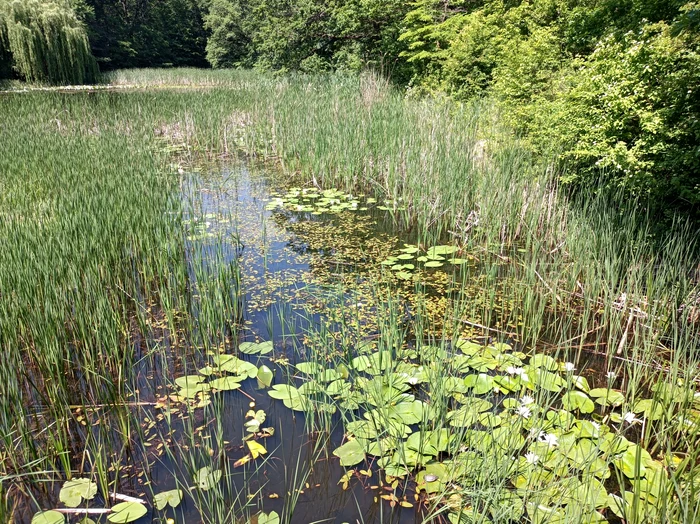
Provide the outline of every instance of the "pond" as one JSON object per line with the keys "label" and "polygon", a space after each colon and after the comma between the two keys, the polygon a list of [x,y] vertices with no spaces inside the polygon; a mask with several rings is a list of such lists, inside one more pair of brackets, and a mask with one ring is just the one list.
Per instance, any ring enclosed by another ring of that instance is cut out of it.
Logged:
{"label": "pond", "polygon": [[[140,360],[135,365],[134,409],[140,422],[139,439],[129,460],[120,463],[119,502],[105,518],[111,522],[280,522],[569,522],[635,521],[660,510],[672,490],[669,471],[683,468],[683,435],[697,427],[700,398],[693,384],[663,385],[629,394],[620,368],[585,352],[575,361],[523,346],[517,339],[520,323],[510,312],[507,289],[514,283],[480,267],[479,258],[448,238],[424,238],[394,221],[401,201],[381,201],[331,188],[282,186],[258,167],[235,163],[229,167],[182,172],[183,227],[192,301],[179,324],[155,309],[140,319],[144,336],[134,338]],[[103,508],[105,495],[87,477],[59,487],[60,507]],[[662,420],[679,449],[658,449],[646,428]],[[493,309],[488,325],[468,320],[470,312]],[[54,522],[54,511],[37,514],[32,522]],[[88,427],[105,414],[97,410],[84,415]],[[167,326],[184,325],[180,333]]]}

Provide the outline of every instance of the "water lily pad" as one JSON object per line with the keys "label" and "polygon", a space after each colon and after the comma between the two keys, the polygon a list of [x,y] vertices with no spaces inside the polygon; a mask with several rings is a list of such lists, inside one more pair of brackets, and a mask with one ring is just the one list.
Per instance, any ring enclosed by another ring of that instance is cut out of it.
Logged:
{"label": "water lily pad", "polygon": [[435,260],[430,261],[424,263],[425,267],[434,268],[440,267],[443,266],[443,262]]}
{"label": "water lily pad", "polygon": [[107,517],[107,521],[119,524],[123,524],[135,521],[146,515],[148,511],[145,505],[137,502],[122,502],[112,507],[112,512]]}
{"label": "water lily pad", "polygon": [[538,387],[550,392],[557,393],[567,384],[558,374],[552,373],[540,368],[534,369],[534,376],[532,378],[534,384]]}
{"label": "water lily pad", "polygon": [[216,486],[222,476],[222,472],[219,470],[214,470],[209,466],[201,468],[196,474],[195,479],[196,484],[198,488],[205,491],[210,489]]}
{"label": "water lily pad", "polygon": [[559,365],[555,359],[548,355],[544,354],[536,354],[529,360],[529,365],[535,368],[541,368],[550,371],[555,371],[559,369]]}
{"label": "water lily pad", "polygon": [[472,389],[472,392],[477,395],[483,395],[492,391],[495,385],[493,377],[483,373],[476,375],[467,375],[464,379],[464,383],[467,388]]}
{"label": "water lily pad", "polygon": [[189,375],[185,376],[182,376],[175,379],[175,384],[181,388],[184,389],[194,388],[204,380],[204,377],[197,375]]}
{"label": "water lily pad", "polygon": [[320,364],[313,362],[302,362],[295,366],[300,372],[310,375],[315,375],[321,372],[324,368]]}
{"label": "water lily pad", "polygon": [[65,518],[63,514],[57,511],[53,510],[47,511],[41,511],[35,514],[34,515],[31,521],[31,524],[61,524],[65,523]]}
{"label": "water lily pad", "polygon": [[365,459],[365,454],[362,446],[358,440],[351,440],[337,448],[333,452],[334,455],[340,458],[340,465],[346,467],[355,465],[361,462]]}
{"label": "water lily pad", "polygon": [[268,514],[266,513],[259,513],[257,516],[257,524],[280,524],[280,518],[277,512],[273,511]]}
{"label": "water lily pad", "polygon": [[603,388],[594,388],[589,391],[590,397],[594,398],[596,403],[602,406],[611,406],[616,407],[621,405],[624,403],[625,399],[624,395],[618,390]]}
{"label": "water lily pad", "polygon": [[430,256],[444,255],[451,254],[455,253],[458,249],[456,246],[448,245],[440,245],[429,248],[427,251],[427,255]]}
{"label": "water lily pad", "polygon": [[82,478],[66,481],[59,492],[59,498],[67,507],[77,507],[81,503],[83,499],[90,500],[97,494],[97,484],[88,479]]}
{"label": "water lily pad", "polygon": [[645,399],[636,402],[631,410],[636,413],[643,413],[644,417],[650,420],[658,420],[663,417],[664,412],[663,407],[660,403],[652,399]]}
{"label": "water lily pad", "polygon": [[272,340],[259,343],[247,342],[242,342],[239,346],[239,351],[245,354],[256,354],[263,355],[272,352],[274,348]]}
{"label": "water lily pad", "polygon": [[263,365],[258,369],[257,378],[260,384],[266,387],[270,387],[271,384],[274,377],[274,373],[267,365]]}
{"label": "water lily pad", "polygon": [[562,403],[565,409],[572,411],[578,410],[582,413],[587,414],[592,413],[595,409],[595,405],[591,399],[583,391],[569,391],[562,398]]}
{"label": "water lily pad", "polygon": [[154,503],[155,507],[159,510],[163,510],[168,504],[173,508],[177,507],[181,502],[183,494],[181,490],[177,489],[161,492],[154,495]]}
{"label": "water lily pad", "polygon": [[[638,446],[633,444],[628,447],[621,456],[613,460],[613,464],[622,471],[625,476],[629,478],[640,478],[645,476],[646,472],[646,468],[644,464],[645,452],[648,457],[647,452]],[[649,455],[649,460],[652,460]]]}
{"label": "water lily pad", "polygon": [[218,378],[209,382],[209,386],[213,389],[221,391],[228,391],[237,389],[241,387],[241,383],[242,377],[227,376],[225,377]]}

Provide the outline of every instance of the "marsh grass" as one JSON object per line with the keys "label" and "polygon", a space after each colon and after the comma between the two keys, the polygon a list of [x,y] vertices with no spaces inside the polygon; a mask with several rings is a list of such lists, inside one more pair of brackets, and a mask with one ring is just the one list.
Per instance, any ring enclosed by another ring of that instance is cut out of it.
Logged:
{"label": "marsh grass", "polygon": [[[378,286],[373,290],[379,346],[391,350],[425,342],[445,348],[459,336],[509,340],[528,350],[543,350],[581,366],[599,354],[605,370],[617,372],[631,398],[646,398],[653,384],[693,384],[698,378],[697,243],[691,227],[680,220],[660,236],[651,221],[618,195],[569,195],[556,184],[556,172],[548,162],[534,158],[502,125],[488,101],[462,106],[443,100],[408,100],[377,77],[271,77],[252,72],[176,70],[110,72],[104,81],[139,89],[69,94],[56,92],[0,94],[0,245],[0,434],[1,521],[27,519],[25,506],[49,497],[51,481],[90,474],[107,497],[123,485],[122,468],[142,463],[148,452],[140,402],[155,404],[175,378],[206,363],[212,352],[236,340],[241,308],[239,267],[230,261],[229,239],[218,238],[210,250],[188,241],[183,216],[203,218],[200,197],[186,198],[180,169],[205,161],[232,160],[240,153],[277,169],[290,185],[337,187],[385,200],[396,229],[423,247],[453,241],[474,259],[457,284],[462,298],[451,303],[437,327],[427,321],[428,300],[413,303],[409,316],[394,287]],[[180,423],[166,419],[157,439],[167,441],[175,425],[183,435],[167,450],[179,487],[189,489],[193,473],[205,465],[222,468],[224,483],[211,491],[188,490],[205,520],[220,522],[252,514],[242,491],[227,505],[238,484],[216,450],[224,448],[221,430],[210,429],[214,455],[203,453],[193,414]],[[642,427],[640,438],[657,454],[686,449],[681,468],[692,477],[697,467],[697,437],[664,420]],[[326,343],[302,358],[338,365],[356,354],[357,332],[342,333],[340,349],[327,334],[343,328],[334,323],[312,335]],[[698,516],[697,484],[678,480],[673,487],[676,505],[665,506],[659,521],[693,522]],[[475,506],[486,506],[507,492],[500,455],[485,464],[499,482],[464,487]],[[453,368],[437,369],[432,401],[445,412],[449,395],[439,389],[439,379],[455,375]],[[308,412],[309,428],[330,433],[337,418]],[[286,474],[291,484],[303,483],[310,470],[299,458]],[[145,380],[134,363],[147,363],[156,373]],[[223,408],[215,400],[203,413],[217,419]],[[419,282],[402,285],[416,296],[427,295]],[[291,519],[295,500],[285,501],[285,519]],[[434,505],[425,518],[447,511],[445,505]],[[313,454],[330,453],[321,438]]]}

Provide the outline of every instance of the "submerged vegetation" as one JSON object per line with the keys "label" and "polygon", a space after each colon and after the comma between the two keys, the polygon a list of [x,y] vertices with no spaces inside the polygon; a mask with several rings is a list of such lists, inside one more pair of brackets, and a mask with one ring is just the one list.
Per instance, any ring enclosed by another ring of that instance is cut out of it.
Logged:
{"label": "submerged vegetation", "polygon": [[679,220],[662,236],[651,234],[654,219],[626,208],[621,214],[612,195],[563,192],[555,164],[545,163],[502,127],[485,101],[459,106],[440,100],[408,100],[378,76],[271,76],[247,71],[135,70],[110,73],[112,88],[67,92],[56,89],[0,95],[0,243],[0,398],[0,520],[38,523],[76,521],[130,522],[143,519],[214,522],[412,521],[421,522],[693,522],[700,518],[700,389],[700,315],[697,244],[693,230]]}

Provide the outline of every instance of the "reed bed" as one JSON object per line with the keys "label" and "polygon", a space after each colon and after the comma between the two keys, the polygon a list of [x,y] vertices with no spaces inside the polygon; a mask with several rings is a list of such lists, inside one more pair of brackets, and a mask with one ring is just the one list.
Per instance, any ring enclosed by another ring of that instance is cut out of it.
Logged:
{"label": "reed bed", "polygon": [[[240,309],[240,276],[236,264],[224,263],[224,240],[212,250],[197,250],[187,243],[183,217],[201,213],[198,199],[183,199],[179,170],[206,161],[233,161],[241,154],[274,167],[289,185],[333,187],[374,196],[390,209],[397,229],[423,247],[452,241],[476,260],[469,300],[456,301],[445,316],[438,346],[461,335],[509,340],[580,363],[599,355],[607,368],[623,374],[627,391],[648,391],[653,384],[694,384],[700,376],[698,247],[693,228],[680,219],[662,234],[621,195],[568,194],[557,184],[557,168],[545,159],[533,158],[486,101],[464,106],[445,100],[410,100],[376,76],[347,77],[271,76],[246,71],[136,70],[109,73],[104,83],[137,88],[79,93],[48,92],[0,94],[0,312],[0,496],[0,521],[21,520],[52,496],[52,481],[90,474],[99,482],[105,499],[124,484],[119,468],[149,461],[143,422],[172,381],[235,339]],[[205,465],[221,465],[224,440],[221,428],[200,430],[193,418],[169,423],[158,438],[166,442],[173,427],[186,436],[166,452],[183,489],[190,489],[184,480]],[[234,511],[224,501],[236,488],[232,481],[214,491],[191,491],[204,521],[223,522],[251,514],[246,493],[236,493]],[[408,336],[390,296],[376,313],[384,347],[398,347],[432,329],[417,309]],[[679,506],[666,521],[689,521],[698,516],[697,488],[678,485]],[[646,426],[644,438],[671,449],[679,437],[674,427]],[[308,474],[298,456],[289,474],[291,484],[304,482]],[[697,468],[696,435],[686,442],[691,472]],[[224,408],[214,401],[198,417],[218,419]],[[158,371],[144,379],[141,362]],[[477,495],[496,500],[499,490]],[[285,519],[291,519],[294,506],[285,506]],[[386,290],[378,286],[375,293],[386,298]]]}

